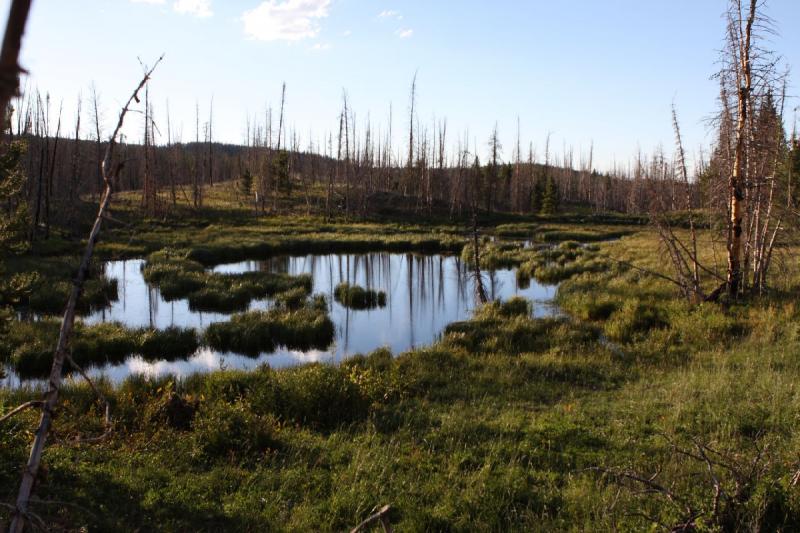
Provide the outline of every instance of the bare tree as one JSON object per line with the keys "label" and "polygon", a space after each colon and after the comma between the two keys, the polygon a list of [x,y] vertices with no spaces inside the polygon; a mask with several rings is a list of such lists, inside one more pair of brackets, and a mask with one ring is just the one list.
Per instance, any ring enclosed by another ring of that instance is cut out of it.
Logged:
{"label": "bare tree", "polygon": [[[19,57],[22,39],[27,22],[32,0],[12,0],[2,47],[0,51],[0,112],[5,114],[11,99],[18,95],[20,74],[26,72],[19,65]],[[5,130],[5,117],[3,121]]]}
{"label": "bare tree", "polygon": [[132,103],[139,102],[139,94],[162,59],[160,57],[146,73],[122,109],[116,127],[109,140],[102,166],[105,188],[94,224],[89,235],[88,241],[65,310],[60,329],[47,389],[41,402],[41,416],[32,445],[29,458],[25,466],[9,531],[13,533],[21,533],[28,518],[30,498],[52,422],[53,412],[57,404],[62,378],[62,372],[65,362],[74,363],[68,351],[73,332],[77,302],[88,274],[95,246],[113,194],[113,188],[124,164],[115,160],[116,141]]}

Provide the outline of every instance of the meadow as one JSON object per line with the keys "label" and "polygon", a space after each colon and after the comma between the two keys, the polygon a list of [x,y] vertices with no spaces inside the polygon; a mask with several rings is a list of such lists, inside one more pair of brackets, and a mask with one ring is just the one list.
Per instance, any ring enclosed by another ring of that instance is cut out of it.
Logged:
{"label": "meadow", "polygon": [[[514,216],[481,220],[482,245],[481,267],[515,264],[520,276],[560,283],[556,299],[563,313],[554,318],[532,319],[528,300],[486,303],[468,320],[451,324],[437,343],[397,355],[382,349],[335,365],[313,364],[284,370],[220,371],[180,379],[132,377],[120,384],[98,383],[111,405],[113,431],[101,442],[81,445],[79,439],[103,433],[102,409],[89,386],[71,382],[64,387],[31,510],[51,525],[102,531],[137,530],[347,530],[384,505],[391,505],[390,522],[398,531],[649,530],[684,526],[702,531],[791,531],[800,528],[800,435],[797,430],[800,414],[800,309],[794,298],[800,279],[789,264],[768,297],[756,300],[689,305],[669,282],[645,271],[669,273],[655,231],[632,220],[610,221],[579,213],[552,217]],[[239,259],[294,252],[390,250],[461,253],[470,232],[456,221],[415,224],[400,220],[328,221],[313,217],[255,217],[240,209],[225,223],[211,207],[206,214],[160,221],[125,218],[124,197],[118,215],[138,229],[113,229],[101,244],[101,257],[149,257],[150,275],[191,295],[209,285],[228,295],[232,283],[250,283],[243,291],[291,292],[274,312],[236,314],[231,321],[208,329],[203,339],[177,331],[124,331],[105,325],[80,330],[74,350],[88,362],[93,354],[131,353],[150,343],[166,358],[204,342],[258,351],[264,344],[324,345],[328,334],[325,314],[302,280],[236,280],[207,278],[201,267]],[[0,425],[0,500],[12,502],[37,416],[30,411]],[[52,321],[24,326],[43,330],[8,336],[2,340],[18,360],[47,366],[47,343],[56,327]],[[53,246],[17,259],[19,266],[34,261],[44,280],[68,280],[66,249]],[[37,396],[36,389],[0,389],[0,413]],[[94,290],[85,294],[87,309],[95,299]],[[711,261],[714,247],[702,247]]]}

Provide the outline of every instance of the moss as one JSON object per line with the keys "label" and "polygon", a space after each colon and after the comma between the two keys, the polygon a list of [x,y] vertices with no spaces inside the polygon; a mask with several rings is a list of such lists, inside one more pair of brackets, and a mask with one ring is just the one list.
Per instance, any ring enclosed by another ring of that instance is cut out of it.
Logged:
{"label": "moss", "polygon": [[346,283],[341,283],[335,287],[334,294],[335,300],[344,306],[353,309],[359,310],[372,309],[386,306],[386,293],[382,291],[369,290],[359,286]]}

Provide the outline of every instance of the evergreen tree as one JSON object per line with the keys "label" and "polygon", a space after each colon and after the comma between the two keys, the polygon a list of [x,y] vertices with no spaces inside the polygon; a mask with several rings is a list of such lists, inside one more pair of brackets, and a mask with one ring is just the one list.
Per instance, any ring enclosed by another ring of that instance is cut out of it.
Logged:
{"label": "evergreen tree", "polygon": [[284,150],[279,150],[273,159],[273,175],[275,176],[276,184],[278,189],[286,192],[287,196],[291,194],[291,186],[289,172],[289,162],[288,153]]}
{"label": "evergreen tree", "polygon": [[[14,318],[13,305],[18,304],[30,291],[31,286],[39,278],[36,272],[22,274],[6,275],[4,260],[8,255],[23,252],[29,247],[26,233],[30,222],[25,194],[25,177],[21,165],[21,159],[25,152],[24,144],[17,142],[7,146],[0,157],[0,210],[3,214],[0,218],[0,338],[5,338],[3,331],[12,325]],[[0,344],[0,352],[8,353],[8,347]],[[0,365],[0,379],[4,376]]]}
{"label": "evergreen tree", "polygon": [[796,209],[800,206],[800,142],[796,139],[792,139],[791,144],[791,148],[787,155],[786,173],[788,184],[788,191],[790,204]]}
{"label": "evergreen tree", "polygon": [[558,187],[553,177],[548,175],[545,180],[545,182],[542,200],[541,212],[545,214],[552,214],[557,212],[559,205],[559,194]]}
{"label": "evergreen tree", "polygon": [[542,204],[544,193],[544,187],[541,179],[537,179],[534,184],[533,189],[531,193],[531,209],[533,213],[539,213],[542,209]]}
{"label": "evergreen tree", "polygon": [[20,162],[25,152],[24,143],[16,142],[10,144],[0,156],[0,210],[3,214],[0,218],[0,255],[4,256],[10,253],[16,253],[26,250],[28,243],[25,234],[30,221],[25,194],[26,179]]}
{"label": "evergreen tree", "polygon": [[253,176],[248,168],[241,176],[239,182],[239,188],[240,192],[245,198],[249,198],[252,194],[253,180]]}

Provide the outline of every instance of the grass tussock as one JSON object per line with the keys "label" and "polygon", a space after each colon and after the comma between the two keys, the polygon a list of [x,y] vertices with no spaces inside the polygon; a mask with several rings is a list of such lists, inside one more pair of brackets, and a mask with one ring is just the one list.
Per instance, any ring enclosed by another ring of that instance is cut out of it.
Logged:
{"label": "grass tussock", "polygon": [[602,272],[614,268],[614,264],[597,254],[598,249],[592,245],[584,246],[574,241],[565,241],[554,247],[541,249],[534,252],[531,258],[521,264],[517,272],[518,279],[523,280],[534,278],[541,283],[550,284],[555,284],[586,272]]}
{"label": "grass tussock", "polygon": [[[89,326],[79,322],[76,326],[71,349],[72,358],[81,368],[122,363],[131,356],[138,355],[149,361],[186,359],[195,353],[199,347],[199,338],[195,329],[169,328],[162,330],[127,328],[119,323],[103,323]],[[10,353],[9,362],[12,369],[22,378],[44,378],[50,373],[60,322],[51,320],[35,322],[21,323],[8,338],[6,347]],[[73,369],[67,364],[63,370],[69,374]]]}
{"label": "grass tussock", "polygon": [[386,306],[386,293],[382,291],[377,291],[346,283],[341,283],[335,287],[334,294],[335,300],[344,306],[351,309],[360,310],[373,309]]}
{"label": "grass tussock", "polygon": [[334,340],[334,326],[327,314],[327,306],[323,299],[318,298],[297,309],[275,307],[267,311],[253,311],[234,315],[230,321],[210,325],[204,335],[204,342],[213,349],[223,352],[235,352],[255,357],[262,353],[271,352],[280,346],[296,350],[327,349]]}
{"label": "grass tussock", "polygon": [[162,297],[168,301],[188,298],[190,308],[195,311],[229,313],[246,310],[254,299],[266,298],[292,290],[303,291],[305,297],[311,292],[312,280],[309,275],[293,276],[280,273],[258,272],[248,272],[236,274],[227,274],[207,272],[199,262],[189,259],[184,253],[168,250],[151,254],[142,274],[147,281],[159,287]]}

